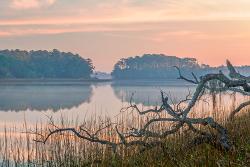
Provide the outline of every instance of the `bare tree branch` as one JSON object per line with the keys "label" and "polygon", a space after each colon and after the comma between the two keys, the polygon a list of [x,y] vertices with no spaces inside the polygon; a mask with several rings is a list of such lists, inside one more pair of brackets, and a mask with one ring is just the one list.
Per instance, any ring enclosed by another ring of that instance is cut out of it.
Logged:
{"label": "bare tree branch", "polygon": [[248,106],[250,106],[250,101],[245,101],[247,102],[242,103],[232,112],[231,113],[229,117],[230,120],[232,120],[237,113],[238,113],[244,108]]}
{"label": "bare tree branch", "polygon": [[229,76],[234,79],[245,80],[248,82],[250,82],[250,76],[246,77],[247,76],[242,75],[235,70],[235,69],[229,60],[226,61],[226,62],[228,70],[229,70]]}

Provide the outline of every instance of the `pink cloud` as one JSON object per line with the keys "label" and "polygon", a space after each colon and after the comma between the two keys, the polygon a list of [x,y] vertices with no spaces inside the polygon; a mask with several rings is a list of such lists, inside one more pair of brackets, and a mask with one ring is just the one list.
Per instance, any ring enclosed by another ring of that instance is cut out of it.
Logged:
{"label": "pink cloud", "polygon": [[25,9],[38,8],[46,6],[49,6],[54,4],[56,0],[12,0],[10,4],[10,7],[14,9],[21,10]]}
{"label": "pink cloud", "polygon": [[12,36],[10,35],[13,35],[9,32],[0,31],[0,37]]}
{"label": "pink cloud", "polygon": [[123,24],[122,26],[118,24],[83,24],[73,27],[58,26],[52,27],[43,27],[37,28],[39,27],[34,28],[24,27],[20,28],[19,26],[15,26],[11,28],[0,31],[0,37],[13,36],[20,36],[48,34],[59,34],[68,33],[87,32],[114,32],[112,31],[121,32],[131,32],[135,31],[148,30],[152,29],[152,27],[144,25],[138,25],[134,27],[130,25]]}

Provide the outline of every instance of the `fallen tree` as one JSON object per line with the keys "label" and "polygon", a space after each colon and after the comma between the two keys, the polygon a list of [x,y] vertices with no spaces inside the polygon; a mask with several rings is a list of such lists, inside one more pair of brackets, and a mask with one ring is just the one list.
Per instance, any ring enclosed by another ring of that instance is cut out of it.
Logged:
{"label": "fallen tree", "polygon": [[[237,72],[231,63],[227,60],[227,67],[229,72],[228,76],[221,72],[213,74],[208,74],[198,78],[192,73],[193,78],[188,78],[182,75],[181,71],[178,67],[174,67],[179,71],[179,79],[183,80],[196,85],[193,95],[189,94],[174,107],[170,104],[168,96],[165,96],[164,92],[161,92],[161,106],[146,110],[140,110],[138,106],[134,104],[132,98],[129,106],[120,110],[123,112],[129,109],[136,112],[142,116],[151,113],[158,115],[150,119],[140,128],[131,127],[127,132],[121,132],[118,125],[110,122],[105,124],[94,131],[88,130],[84,124],[73,128],[60,128],[51,123],[56,128],[49,131],[45,136],[40,134],[41,138],[34,141],[39,142],[46,143],[53,134],[60,134],[63,132],[71,132],[78,137],[87,141],[110,146],[115,153],[118,146],[123,146],[128,147],[136,145],[140,145],[146,148],[156,146],[162,144],[161,139],[172,135],[184,128],[197,135],[188,146],[191,147],[199,145],[203,143],[207,143],[212,145],[219,149],[230,151],[233,146],[226,128],[216,121],[213,117],[198,118],[194,118],[189,115],[191,111],[204,94],[206,90],[218,93],[219,92],[226,92],[230,91],[239,93],[245,96],[250,96],[250,77],[244,76]],[[99,137],[100,132],[113,126],[115,131],[120,141],[116,141],[116,142]],[[161,122],[171,122],[167,130],[159,132],[152,131],[149,127],[153,124]],[[250,101],[246,101],[241,103],[235,110],[231,111],[228,121],[233,121],[234,117],[238,113],[244,108],[250,105]],[[200,127],[210,128],[211,130],[207,131]],[[164,118],[160,113],[162,113],[165,112]]]}

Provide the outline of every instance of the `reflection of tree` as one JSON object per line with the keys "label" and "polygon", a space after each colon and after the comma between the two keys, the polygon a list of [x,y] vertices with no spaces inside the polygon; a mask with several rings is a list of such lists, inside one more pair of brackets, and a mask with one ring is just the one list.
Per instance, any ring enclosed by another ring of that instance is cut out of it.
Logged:
{"label": "reflection of tree", "polygon": [[60,85],[52,86],[38,86],[31,85],[27,86],[1,86],[0,99],[0,110],[7,111],[19,111],[28,109],[41,111],[50,109],[54,111],[57,111],[61,109],[68,109],[76,107],[85,102],[89,102],[92,95],[92,87],[89,85],[75,86],[77,85],[71,86],[64,86]]}
{"label": "reflection of tree", "polygon": [[193,86],[191,85],[187,85],[183,86],[183,83],[180,83],[180,81],[172,80],[174,81],[163,81],[153,82],[135,81],[118,81],[113,83],[112,86],[114,92],[117,98],[119,98],[121,101],[128,102],[130,101],[132,94],[133,96],[133,102],[137,104],[143,104],[146,106],[150,106],[157,105],[161,103],[161,97],[160,90],[162,90],[167,93],[171,95],[173,100],[175,101],[179,101],[181,99],[185,98],[185,97],[188,92],[188,87],[192,90]]}

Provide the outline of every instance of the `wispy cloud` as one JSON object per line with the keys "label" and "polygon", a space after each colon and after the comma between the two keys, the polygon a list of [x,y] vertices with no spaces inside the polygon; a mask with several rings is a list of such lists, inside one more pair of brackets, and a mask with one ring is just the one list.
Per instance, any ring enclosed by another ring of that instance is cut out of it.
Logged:
{"label": "wispy cloud", "polygon": [[57,1],[55,0],[12,0],[10,4],[10,7],[13,9],[22,10],[24,9],[39,8],[52,5]]}
{"label": "wispy cloud", "polygon": [[[237,0],[240,2],[236,2],[232,0],[220,0],[219,2],[214,0],[209,1],[191,0],[180,0],[176,1],[170,0],[157,0],[153,1],[145,0],[123,0],[119,1],[115,0],[107,0],[103,1],[91,0],[58,1],[54,0],[10,0],[9,6],[11,7],[11,11],[0,13],[0,26],[27,25],[56,25],[77,24],[108,23],[122,23],[155,22],[178,21],[189,21],[196,20],[200,21],[209,20],[231,20],[233,19],[250,20],[250,0]],[[47,8],[39,9],[54,4],[55,8],[51,10]],[[0,3],[1,7],[7,3],[2,4]],[[37,10],[27,10],[32,8]]]}
{"label": "wispy cloud", "polygon": [[25,36],[31,35],[52,34],[58,34],[71,33],[92,32],[131,32],[151,30],[155,29],[156,28],[154,27],[158,25],[154,25],[137,24],[134,26],[129,25],[131,24],[117,24],[103,23],[99,24],[95,23],[97,24],[78,24],[73,26],[71,25],[49,25],[51,26],[45,25],[34,25],[29,27],[17,25],[10,28],[8,26],[6,27],[1,28],[1,25],[0,28],[0,37],[13,36]]}
{"label": "wispy cloud", "polygon": [[8,32],[2,31],[0,31],[0,38],[3,37],[11,36],[12,35]]}

